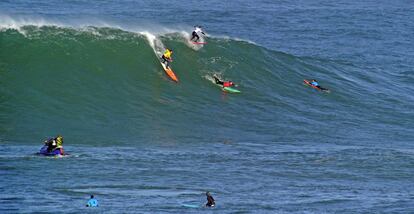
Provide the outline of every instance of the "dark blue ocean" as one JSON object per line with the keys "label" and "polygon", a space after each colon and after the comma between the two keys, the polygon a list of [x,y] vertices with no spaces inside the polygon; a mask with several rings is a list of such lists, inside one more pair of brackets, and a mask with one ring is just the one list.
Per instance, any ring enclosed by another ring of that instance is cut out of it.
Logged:
{"label": "dark blue ocean", "polygon": [[[64,0],[1,0],[0,5],[0,213],[357,213],[414,213],[414,2],[407,0],[383,1],[335,1],[323,0],[273,1],[267,0],[245,1],[212,1]],[[36,155],[46,139],[59,134],[64,137],[64,149],[69,155],[61,157],[47,157]],[[179,79],[178,83],[171,81],[164,72],[158,59],[165,47],[174,49],[172,67]],[[212,80],[213,74],[236,83],[240,94],[224,93]],[[204,46],[187,42],[194,25],[201,25],[207,35]],[[303,84],[303,79],[317,79],[330,93],[322,92]],[[216,208],[204,208],[206,190],[216,199]],[[100,201],[100,208],[86,208],[86,202],[92,193]],[[185,204],[199,207],[189,209]]]}

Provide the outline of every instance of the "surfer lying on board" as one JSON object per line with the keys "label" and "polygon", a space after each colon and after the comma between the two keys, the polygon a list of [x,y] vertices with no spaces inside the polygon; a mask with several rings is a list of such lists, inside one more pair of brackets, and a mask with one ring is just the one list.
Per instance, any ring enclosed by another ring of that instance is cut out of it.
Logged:
{"label": "surfer lying on board", "polygon": [[221,85],[224,87],[231,87],[236,85],[231,81],[222,81],[215,75],[213,75],[213,77],[215,81],[216,84]]}
{"label": "surfer lying on board", "polygon": [[214,199],[209,192],[206,192],[207,200],[207,202],[205,206],[208,207],[214,207],[215,205],[215,201]]}
{"label": "surfer lying on board", "polygon": [[195,29],[194,30],[192,33],[192,38],[189,40],[192,41],[194,40],[192,39],[196,38],[194,41],[194,42],[198,42],[198,41],[200,38],[201,37],[197,34],[202,33],[204,35],[206,34],[202,31],[201,26],[194,26]]}
{"label": "surfer lying on board", "polygon": [[174,61],[172,59],[172,55],[173,51],[167,48],[165,52],[164,53],[161,58],[163,59],[163,62],[162,63],[166,64],[166,67],[169,68],[170,62]]}
{"label": "surfer lying on board", "polygon": [[318,82],[314,79],[313,78],[310,82],[310,84],[314,86],[315,87],[319,88],[320,90],[324,91],[328,90],[328,89],[321,87]]}

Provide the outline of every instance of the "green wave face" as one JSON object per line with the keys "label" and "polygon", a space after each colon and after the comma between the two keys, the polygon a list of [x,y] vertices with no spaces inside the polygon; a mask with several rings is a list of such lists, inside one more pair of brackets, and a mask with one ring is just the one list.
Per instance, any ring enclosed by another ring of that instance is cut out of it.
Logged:
{"label": "green wave face", "polygon": [[[335,137],[346,132],[332,128],[339,121],[361,121],[359,114],[352,114],[351,108],[359,109],[369,104],[356,102],[365,95],[348,92],[359,87],[340,80],[345,70],[355,69],[351,66],[325,60],[299,57],[270,50],[252,43],[226,38],[208,38],[208,45],[195,48],[188,44],[186,37],[179,33],[165,34],[157,37],[163,46],[174,50],[172,67],[180,80],[178,84],[172,82],[165,75],[148,38],[143,34],[124,31],[119,29],[90,27],[84,29],[25,26],[19,30],[3,29],[0,33],[1,39],[0,62],[1,96],[0,135],[3,141],[30,142],[58,133],[65,135],[74,143],[100,144],[193,141],[205,142],[230,139],[239,141],[262,140],[266,141],[299,140],[318,133],[328,137]],[[237,83],[242,94],[225,94],[211,81],[213,73]],[[302,79],[315,77],[323,78],[323,83],[334,92],[328,95],[319,93],[302,85]],[[313,129],[316,123],[320,129]],[[333,107],[337,112],[329,111]],[[340,87],[346,90],[335,90]]]}

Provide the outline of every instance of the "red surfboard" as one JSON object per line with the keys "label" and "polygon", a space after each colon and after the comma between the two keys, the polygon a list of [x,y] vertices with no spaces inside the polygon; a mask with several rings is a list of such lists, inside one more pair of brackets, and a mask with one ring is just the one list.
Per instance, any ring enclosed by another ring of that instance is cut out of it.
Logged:
{"label": "red surfboard", "polygon": [[194,44],[201,44],[199,45],[203,44],[207,44],[207,42],[191,42]]}

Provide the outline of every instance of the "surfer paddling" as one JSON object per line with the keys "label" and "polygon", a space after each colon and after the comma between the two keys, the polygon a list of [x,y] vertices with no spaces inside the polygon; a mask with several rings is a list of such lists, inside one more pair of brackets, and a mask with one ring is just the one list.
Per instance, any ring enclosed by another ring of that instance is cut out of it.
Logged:
{"label": "surfer paddling", "polygon": [[310,83],[312,86],[317,88],[323,91],[329,91],[329,90],[320,86],[318,82],[314,79],[313,78],[310,82]]}
{"label": "surfer paddling", "polygon": [[215,81],[216,84],[221,85],[224,87],[231,87],[236,85],[231,81],[223,81],[219,79],[216,75],[213,75],[213,77]]}
{"label": "surfer paddling", "polygon": [[206,34],[202,31],[201,26],[194,26],[195,29],[193,30],[192,35],[192,39],[191,37],[190,41],[194,41],[192,40],[195,39],[194,42],[198,42],[200,38],[199,33],[200,35],[200,33],[204,35]]}
{"label": "surfer paddling", "polygon": [[213,76],[215,84],[221,87],[222,91],[230,93],[240,93],[242,92],[238,90],[233,87],[238,87],[231,81],[224,81],[220,80],[215,74]]}

